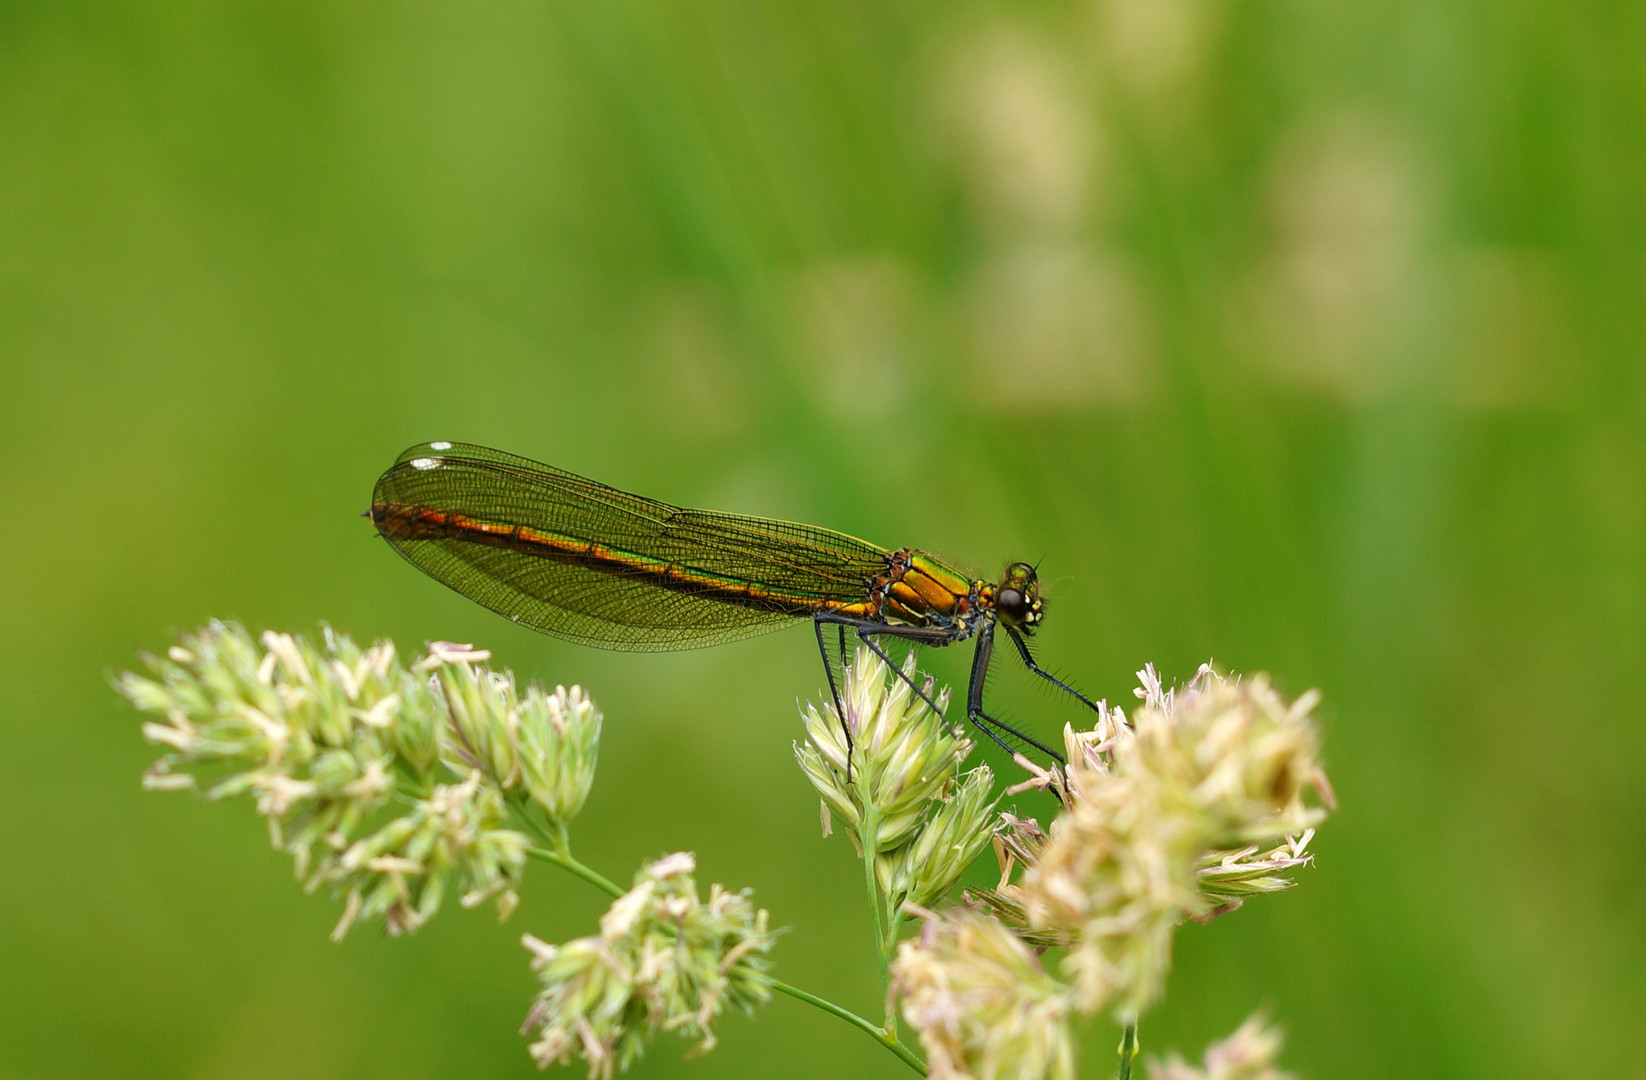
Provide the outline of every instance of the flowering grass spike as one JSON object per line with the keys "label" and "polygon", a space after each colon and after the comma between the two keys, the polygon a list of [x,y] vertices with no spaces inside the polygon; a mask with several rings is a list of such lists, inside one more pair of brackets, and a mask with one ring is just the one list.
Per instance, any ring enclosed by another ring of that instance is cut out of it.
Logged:
{"label": "flowering grass spike", "polygon": [[[1064,730],[1067,768],[1043,769],[1019,758],[1031,778],[1006,790],[1051,789],[1061,807],[1049,826],[1001,809],[988,765],[961,769],[974,744],[943,718],[949,691],[914,693],[914,655],[896,672],[872,649],[858,649],[836,702],[805,706],[796,760],[822,801],[825,836],[840,821],[861,856],[885,998],[882,1023],[774,978],[770,955],[777,936],[746,890],[697,892],[694,856],[682,851],[643,865],[627,891],[572,855],[569,830],[592,790],[603,718],[580,688],[547,690],[486,667],[487,651],[439,641],[408,665],[387,641],[364,648],[327,628],[316,640],[213,622],[114,683],[148,719],[142,733],[165,750],[143,778],[151,790],[195,790],[208,800],[248,796],[308,890],[327,890],[345,903],[333,937],[378,917],[391,935],[418,930],[454,892],[466,907],[493,900],[504,918],[514,909],[528,858],[555,865],[613,898],[595,933],[556,945],[522,935],[540,987],[521,1030],[539,1067],[580,1059],[594,1080],[628,1070],[658,1035],[674,1032],[701,1054],[716,1045],[715,1021],[729,1008],[748,1012],[780,992],[854,1025],[919,1073],[949,1080],[1073,1080],[1076,1019],[1105,1010],[1123,1024],[1120,1076],[1131,1077],[1139,1017],[1163,995],[1177,927],[1226,915],[1252,897],[1289,888],[1334,797],[1321,764],[1312,693],[1288,702],[1262,676],[1228,680],[1205,665],[1185,686],[1167,689],[1147,665],[1132,715],[1101,702],[1089,731]],[[1289,1080],[1274,1064],[1281,1036],[1254,1017],[1193,1066],[1174,1056],[1148,1065],[1156,1080]],[[1001,870],[997,884],[934,911],[991,841]],[[900,1023],[912,1026],[927,1060],[902,1040]]]}
{"label": "flowering grass spike", "polygon": [[938,913],[926,913],[920,937],[902,943],[892,969],[893,989],[901,1001],[904,1018],[916,1029],[933,1077],[943,1080],[1073,1080],[1075,1048],[1068,1022],[1074,1005],[1067,987],[1044,970],[1034,952],[1000,922],[961,907]]}
{"label": "flowering grass spike", "polygon": [[689,853],[675,853],[646,866],[637,874],[634,887],[615,901],[601,921],[599,935],[554,946],[527,934],[523,939],[543,987],[522,1029],[538,1029],[530,1053],[542,1068],[575,1055],[585,1060],[591,1078],[607,1078],[628,1068],[643,1052],[648,1039],[661,1030],[694,1040],[699,1053],[716,1044],[711,1022],[728,1006],[748,1012],[772,996],[768,957],[774,940],[766,911],[755,908],[746,892],[730,893],[715,884],[706,903],[699,899],[694,879],[695,861]]}
{"label": "flowering grass spike", "polygon": [[1200,1066],[1190,1065],[1175,1054],[1160,1062],[1150,1062],[1149,1071],[1150,1080],[1293,1080],[1292,1075],[1281,1071],[1274,1064],[1283,1040],[1279,1030],[1266,1025],[1260,1016],[1254,1015],[1230,1036],[1208,1048]]}
{"label": "flowering grass spike", "polygon": [[[931,801],[943,793],[973,745],[934,711],[870,649],[860,649],[845,673],[841,696],[844,720],[835,711],[833,704],[809,705],[801,712],[808,740],[795,748],[799,764],[823,799],[826,810],[842,818],[856,836],[865,820],[877,822],[871,845],[875,853],[891,850],[908,839],[924,822]],[[934,695],[929,678],[924,687],[941,708],[948,704],[948,689]],[[913,653],[903,668],[907,678],[915,678]],[[851,765],[847,765],[849,730]]]}
{"label": "flowering grass spike", "polygon": [[[1106,707],[1098,728],[1084,738],[1070,735],[1071,759],[1065,791],[1070,803],[1023,861],[1028,864],[1019,884],[994,891],[1037,932],[1071,944],[1064,962],[1084,1011],[1111,1006],[1121,1021],[1131,1023],[1160,995],[1170,963],[1172,932],[1184,918],[1204,919],[1237,906],[1244,897],[1288,887],[1284,872],[1306,864],[1305,847],[1325,810],[1304,800],[1311,788],[1328,804],[1332,794],[1318,757],[1318,737],[1310,717],[1314,694],[1289,705],[1262,676],[1240,681],[1225,680],[1206,666],[1183,689],[1164,690],[1150,665],[1141,672],[1143,706],[1123,726]],[[1285,839],[1285,845],[1258,856],[1258,843]]]}
{"label": "flowering grass spike", "polygon": [[267,821],[272,845],[290,855],[307,890],[325,889],[346,899],[335,933],[339,938],[360,919],[382,916],[390,933],[413,932],[434,915],[453,888],[469,907],[494,898],[502,916],[512,911],[531,838],[517,828],[508,793],[519,789],[555,824],[578,811],[593,780],[600,716],[578,689],[519,693],[511,677],[481,667],[488,653],[436,642],[428,654],[408,667],[388,641],[363,649],[346,636],[324,629],[320,641],[268,631],[256,640],[239,624],[214,621],[159,657],[148,657],[149,675],[121,674],[115,686],[138,709],[159,717],[142,728],[147,739],[168,749],[145,776],[146,787],[167,790],[196,788],[209,800],[249,794]]}
{"label": "flowering grass spike", "polygon": [[[823,799],[825,835],[835,814],[848,826],[859,854],[866,862],[866,877],[883,977],[896,947],[906,905],[925,906],[941,899],[990,841],[997,799],[992,771],[982,764],[962,774],[959,767],[974,745],[911,689],[915,656],[911,653],[900,676],[873,650],[861,648],[843,674],[842,718],[831,703],[806,706],[801,713],[808,739],[794,748],[799,765]],[[950,699],[947,689],[935,694],[929,677],[923,689],[942,708]]]}

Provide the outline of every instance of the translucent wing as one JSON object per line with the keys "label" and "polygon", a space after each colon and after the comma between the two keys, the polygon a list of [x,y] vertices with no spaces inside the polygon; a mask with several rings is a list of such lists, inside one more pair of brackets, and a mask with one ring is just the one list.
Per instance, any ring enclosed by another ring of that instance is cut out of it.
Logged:
{"label": "translucent wing", "polygon": [[849,602],[865,598],[870,580],[887,569],[885,550],[845,534],[792,522],[679,508],[624,492],[530,460],[466,443],[427,443],[409,448],[377,482],[371,516],[382,534],[406,559],[443,584],[514,621],[568,640],[612,649],[654,651],[700,647],[767,632],[830,601]]}

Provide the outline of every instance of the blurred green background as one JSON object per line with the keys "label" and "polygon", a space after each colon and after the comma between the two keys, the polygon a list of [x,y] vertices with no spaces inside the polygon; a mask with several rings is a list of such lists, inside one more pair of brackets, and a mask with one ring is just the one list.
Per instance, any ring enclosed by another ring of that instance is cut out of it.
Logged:
{"label": "blurred green background", "polygon": [[[879,998],[857,869],[844,838],[819,839],[816,800],[792,764],[796,703],[821,682],[807,630],[685,655],[610,655],[523,633],[413,572],[359,520],[377,473],[408,443],[444,437],[492,444],[671,501],[817,521],[891,545],[918,544],[990,574],[1009,558],[1041,559],[1049,597],[1042,658],[1094,694],[1125,702],[1145,660],[1182,679],[1203,659],[1323,691],[1328,758],[1342,803],[1298,889],[1181,935],[1168,1001],[1143,1026],[1145,1051],[1198,1051],[1262,1005],[1291,1031],[1284,1062],[1309,1078],[1639,1075],[1646,1007],[1646,366],[1646,7],[1598,0],[1355,4],[1206,0],[985,3],[32,3],[0,3],[0,669],[0,1078],[533,1076],[517,1027],[534,987],[516,937],[586,934],[604,904],[589,888],[539,867],[511,924],[452,907],[415,939],[326,941],[337,905],[301,894],[249,808],[138,790],[151,751],[105,677],[212,615],[292,630],[327,620],[363,638],[476,640],[525,676],[589,686],[609,717],[600,782],[574,836],[583,857],[619,880],[659,851],[695,849],[704,879],[751,887],[782,925],[781,976],[870,1012]],[[661,1042],[637,1076],[897,1076],[903,1067],[854,1030],[781,998],[698,1061]],[[1048,736],[1076,715],[1003,663],[991,690],[1019,722]],[[1087,1075],[1111,1072],[1115,1031],[1098,1023],[1084,1042]],[[966,656],[929,654],[932,670],[956,680]]]}

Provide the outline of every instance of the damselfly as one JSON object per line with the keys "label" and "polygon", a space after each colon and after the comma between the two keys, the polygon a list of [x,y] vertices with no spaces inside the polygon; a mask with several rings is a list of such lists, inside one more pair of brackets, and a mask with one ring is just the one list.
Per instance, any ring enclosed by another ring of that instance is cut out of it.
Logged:
{"label": "damselfly", "polygon": [[471,444],[433,441],[408,448],[377,481],[369,517],[381,535],[413,565],[461,594],[522,625],[574,642],[615,650],[662,651],[709,646],[763,633],[801,619],[811,619],[838,712],[839,698],[824,629],[835,627],[843,666],[847,631],[879,655],[935,710],[937,703],[888,656],[880,638],[933,646],[975,641],[966,702],[966,719],[1009,752],[1028,745],[1061,763],[1060,754],[986,712],[982,695],[998,627],[1004,632],[1029,670],[1095,710],[1097,705],[1036,663],[1027,640],[1042,620],[1043,604],[1034,566],[1011,563],[998,583],[970,578],[917,548],[886,549],[837,531],[787,521],[676,507],[629,493],[517,456]]}

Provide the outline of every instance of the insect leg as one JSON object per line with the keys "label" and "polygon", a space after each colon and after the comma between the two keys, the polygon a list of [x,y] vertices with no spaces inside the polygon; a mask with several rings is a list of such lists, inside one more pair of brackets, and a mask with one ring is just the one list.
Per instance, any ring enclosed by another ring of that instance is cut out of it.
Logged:
{"label": "insect leg", "polygon": [[[833,701],[846,744],[847,758],[847,783],[851,783],[851,758],[853,746],[853,738],[839,694],[831,662],[824,639],[823,625],[826,619],[816,615],[813,620],[816,637]],[[840,633],[842,664],[842,678],[845,670],[844,649],[844,627],[840,626]]]}
{"label": "insect leg", "polygon": [[[994,641],[994,622],[984,624],[978,632],[968,689],[967,719],[1010,752],[1014,752],[1024,746],[1030,747],[1044,754],[1060,766],[1065,763],[1061,754],[1035,739],[985,712],[983,708],[983,693]],[[1001,738],[1001,733],[1020,742],[1020,747],[1009,747]]]}
{"label": "insect leg", "polygon": [[1008,626],[1006,630],[1014,643],[1025,665],[1030,671],[1061,689],[1095,712],[1100,712],[1099,706],[1069,685],[1040,667],[1033,658],[1026,641],[1017,628]]}
{"label": "insect leg", "polygon": [[855,630],[860,641],[874,651],[901,680],[935,712],[942,714],[934,699],[906,674],[885,649],[874,638],[880,636],[888,636],[913,643],[939,646],[951,643],[955,639],[949,631],[939,628],[892,626],[876,621],[858,619],[825,613],[812,616],[816,622],[836,623],[843,629],[849,627]]}
{"label": "insect leg", "polygon": [[[913,692],[939,716],[943,716],[943,711],[930,694],[915,681],[890,655],[874,638],[889,632],[882,628],[871,629],[864,627],[858,627],[858,638],[877,654],[896,675],[901,680],[910,687]],[[891,633],[892,637],[904,637],[900,634]]]}
{"label": "insect leg", "polygon": [[935,712],[942,714],[935,701],[898,666],[880,645],[872,640],[873,634],[884,633],[909,640],[940,644],[948,643],[951,639],[947,633],[920,628],[889,627],[881,623],[857,619],[826,612],[819,612],[813,616],[814,626],[828,676],[831,692],[847,743],[848,757],[847,783],[851,780],[850,752],[853,742],[823,639],[823,624],[835,624],[839,629],[844,672],[844,634],[847,627],[855,629],[861,641],[870,648]]}

